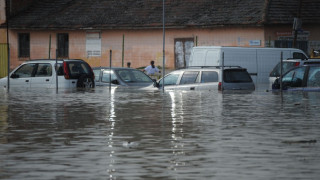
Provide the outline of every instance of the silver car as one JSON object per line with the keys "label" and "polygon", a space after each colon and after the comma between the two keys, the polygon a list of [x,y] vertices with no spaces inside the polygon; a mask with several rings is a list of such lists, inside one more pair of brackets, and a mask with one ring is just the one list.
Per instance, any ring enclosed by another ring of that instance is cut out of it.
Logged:
{"label": "silver car", "polygon": [[117,86],[130,87],[135,88],[133,87],[139,88],[146,87],[151,85],[155,82],[151,78],[141,71],[136,69],[131,68],[113,67],[112,67],[110,72],[110,67],[95,67],[94,66],[93,71],[95,75],[95,82],[96,86],[109,86],[111,81],[111,86]]}
{"label": "silver car", "polygon": [[[251,90],[249,91],[255,90],[255,86],[249,74],[245,68],[237,67],[226,67],[222,68],[221,66],[213,66],[215,67],[192,68],[177,70],[172,72],[168,74],[164,77],[164,85],[165,90],[215,90],[219,91],[230,90]],[[163,85],[163,79],[160,79],[156,85],[160,89]]]}

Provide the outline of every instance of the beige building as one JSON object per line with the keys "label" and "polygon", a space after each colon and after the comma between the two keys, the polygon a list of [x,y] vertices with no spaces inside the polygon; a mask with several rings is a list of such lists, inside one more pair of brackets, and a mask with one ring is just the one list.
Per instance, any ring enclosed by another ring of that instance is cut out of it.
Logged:
{"label": "beige building", "polygon": [[[11,70],[27,59],[57,58],[70,58],[83,59],[93,66],[109,66],[110,50],[112,50],[112,66],[125,66],[127,62],[131,62],[131,66],[135,68],[147,66],[151,60],[155,60],[156,64],[162,66],[163,50],[162,1],[119,0],[115,1],[100,0],[96,1],[79,0],[75,1],[67,0],[53,0],[49,1],[27,0],[22,4],[17,0],[11,0],[11,12],[9,20],[9,34]],[[223,1],[201,0],[196,1],[192,0],[179,1],[175,0],[166,0],[165,7],[165,52],[166,68],[171,69],[185,67],[188,62],[192,46],[230,46],[253,47],[293,47],[293,42],[295,38],[293,30],[293,17],[300,17],[302,24],[297,31],[296,46],[310,55],[311,49],[320,49],[320,15],[316,7],[320,7],[320,3],[316,0],[304,1],[301,6],[297,1],[287,1],[243,0],[238,3],[230,0]],[[3,9],[4,0],[0,0],[1,9],[1,17],[3,20]],[[4,29],[1,29],[1,41],[3,41]],[[4,22],[1,28],[5,28]]]}

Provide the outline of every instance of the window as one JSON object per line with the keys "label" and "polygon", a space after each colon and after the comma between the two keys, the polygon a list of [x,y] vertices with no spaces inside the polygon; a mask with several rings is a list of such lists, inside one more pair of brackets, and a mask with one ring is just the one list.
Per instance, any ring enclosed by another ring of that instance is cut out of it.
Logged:
{"label": "window", "polygon": [[[164,79],[165,85],[176,85],[178,79],[180,74],[171,74],[167,75]],[[162,79],[159,83],[160,88],[161,87],[163,83],[163,81]]]}
{"label": "window", "polygon": [[30,57],[30,34],[28,33],[19,33],[18,36],[18,56],[21,58],[26,57]]}
{"label": "window", "polygon": [[181,79],[180,84],[191,84],[195,83],[199,73],[198,71],[186,71],[183,75]]}
{"label": "window", "polygon": [[[285,73],[296,66],[299,65],[299,62],[283,62],[282,66],[283,65],[282,69],[283,71],[282,73],[284,74]],[[281,72],[280,65],[282,63],[278,63],[275,68],[274,68],[270,74],[270,77],[279,77],[280,75],[280,70]]]}
{"label": "window", "polygon": [[39,63],[37,67],[36,74],[35,72],[35,77],[45,77],[52,76],[52,69],[51,64],[47,63]]}
{"label": "window", "polygon": [[[104,70],[103,73],[102,78],[102,82],[110,83],[110,70]],[[112,72],[111,75],[111,81],[116,80],[117,80],[117,79],[116,75]]]}
{"label": "window", "polygon": [[306,67],[301,67],[290,71],[286,74],[284,76],[282,80],[284,86],[295,87],[300,87],[302,86],[302,82],[304,77],[304,72],[305,74]]}
{"label": "window", "polygon": [[228,70],[224,70],[224,75],[223,73],[224,81],[224,82],[231,83],[237,83],[248,82],[252,82],[252,80],[248,72],[244,69],[226,69]]}
{"label": "window", "polygon": [[215,82],[218,82],[218,73],[214,71],[204,71],[202,72],[201,83]]}
{"label": "window", "polygon": [[93,56],[101,56],[101,36],[100,32],[87,32],[86,37],[86,47],[87,55],[88,57]]}
{"label": "window", "polygon": [[69,38],[67,33],[61,33],[57,34],[57,48],[58,52],[57,57],[60,58],[68,57],[69,55],[68,56],[69,48]]}
{"label": "window", "polygon": [[320,87],[320,67],[310,67],[309,72],[307,84],[308,87]]}
{"label": "window", "polygon": [[14,72],[13,76],[16,78],[23,78],[32,77],[33,72],[36,65],[37,64],[26,64],[22,66],[21,66],[18,70]]}

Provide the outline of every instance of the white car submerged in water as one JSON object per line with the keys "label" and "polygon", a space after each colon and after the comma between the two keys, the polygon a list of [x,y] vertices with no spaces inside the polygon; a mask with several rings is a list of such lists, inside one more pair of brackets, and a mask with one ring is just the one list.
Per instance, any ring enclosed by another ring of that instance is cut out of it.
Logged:
{"label": "white car submerged in water", "polygon": [[[30,60],[23,63],[11,72],[9,76],[9,86],[15,88],[56,88],[57,81],[58,79],[58,88],[66,88],[85,87],[92,88],[95,86],[94,81],[94,74],[89,64],[82,60],[76,59],[55,60],[53,59],[44,59],[40,60]],[[0,87],[7,88],[7,83],[8,77],[3,77],[5,78],[0,79]]]}

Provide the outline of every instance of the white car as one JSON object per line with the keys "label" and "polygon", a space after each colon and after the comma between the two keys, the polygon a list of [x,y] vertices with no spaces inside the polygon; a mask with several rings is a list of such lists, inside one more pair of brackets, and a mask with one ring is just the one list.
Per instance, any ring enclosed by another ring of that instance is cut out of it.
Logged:
{"label": "white car", "polygon": [[[168,74],[164,78],[164,85],[165,90],[214,90],[218,91],[231,90],[248,90],[250,91],[255,90],[255,86],[249,74],[245,68],[237,67],[227,67],[222,68],[221,66],[214,66],[210,67],[194,67],[186,69],[182,69],[174,71]],[[160,79],[156,85],[160,89],[163,85],[163,79]],[[222,74],[222,69],[224,70]]]}
{"label": "white car", "polygon": [[[56,88],[57,81],[58,79],[58,88],[66,88],[79,87],[94,88],[94,74],[92,69],[89,64],[82,60],[76,59],[72,59],[58,60],[56,65],[56,60],[52,59],[44,59],[42,60],[30,60],[23,63],[11,72],[9,76],[9,87],[30,88]],[[0,87],[7,88],[7,83],[8,77],[3,77],[5,78],[0,79]]]}

